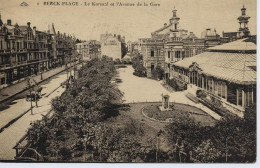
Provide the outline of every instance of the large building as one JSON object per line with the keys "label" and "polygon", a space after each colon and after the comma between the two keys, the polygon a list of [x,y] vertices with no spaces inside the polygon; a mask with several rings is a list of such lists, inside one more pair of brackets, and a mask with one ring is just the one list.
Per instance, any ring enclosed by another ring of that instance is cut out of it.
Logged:
{"label": "large building", "polygon": [[101,56],[105,55],[106,56],[113,58],[113,60],[119,59],[120,60],[125,56],[126,52],[126,47],[125,38],[120,36],[120,35],[105,34],[101,34],[100,40],[101,44]]}
{"label": "large building", "polygon": [[99,41],[94,40],[90,40],[85,42],[79,43],[76,44],[76,49],[78,53],[82,59],[83,60],[85,61],[96,58],[99,58],[101,54],[101,45]]}
{"label": "large building", "polygon": [[139,50],[143,57],[143,64],[147,71],[147,77],[152,77],[152,72],[156,66],[159,66],[165,70],[166,79],[169,79],[171,74],[170,72],[171,70],[170,68],[172,63],[183,59],[200,53],[205,51],[205,48],[221,44],[220,36],[216,32],[216,30],[213,31],[210,29],[205,30],[202,34],[201,38],[196,37],[196,35],[192,32],[188,33],[188,31],[184,29],[181,29],[179,25],[180,17],[177,16],[177,9],[173,9],[173,14],[169,21],[169,24],[165,23],[163,27],[151,33],[151,38],[147,38],[139,39]]}
{"label": "large building", "polygon": [[53,23],[47,32],[39,31],[35,27],[31,27],[31,23],[29,21],[26,26],[21,26],[17,24],[12,24],[11,20],[7,20],[6,25],[2,22],[0,14],[0,89],[14,82],[24,78],[35,74],[36,75],[40,73],[64,64],[71,60],[72,51],[74,48],[74,38],[65,34],[66,33],[62,34],[59,32],[56,33]]}
{"label": "large building", "polygon": [[138,52],[138,49],[139,45],[138,41],[133,41],[135,42],[128,41],[126,45],[127,45],[127,52],[131,54],[132,53]]}
{"label": "large building", "polygon": [[198,96],[198,90],[206,96],[200,100],[205,103],[209,103],[213,106],[221,106],[234,113],[242,117],[246,107],[256,102],[256,43],[255,38],[249,38],[247,39],[241,39],[236,41],[213,47],[207,49],[207,51],[201,54],[173,63],[173,77],[181,83],[186,84],[187,92],[194,96]]}
{"label": "large building", "polygon": [[180,28],[180,17],[177,16],[177,9],[172,10],[173,14],[169,21],[169,24],[165,23],[163,27],[151,33],[151,38],[145,38],[139,39],[139,51],[143,56],[143,64],[146,69],[147,73],[147,77],[152,77],[153,71],[158,66],[164,69],[166,81],[168,84],[172,83],[171,79],[173,78],[172,73],[172,68],[173,63],[198,54],[204,52],[207,48],[219,45],[233,41],[241,38],[246,37],[250,34],[248,27],[248,21],[250,17],[245,14],[246,9],[244,7],[240,10],[242,11],[242,15],[238,18],[240,26],[238,32],[223,32],[223,37],[220,36],[215,29],[213,30],[209,28],[201,33],[201,37],[197,37],[193,32],[188,33],[188,31]]}

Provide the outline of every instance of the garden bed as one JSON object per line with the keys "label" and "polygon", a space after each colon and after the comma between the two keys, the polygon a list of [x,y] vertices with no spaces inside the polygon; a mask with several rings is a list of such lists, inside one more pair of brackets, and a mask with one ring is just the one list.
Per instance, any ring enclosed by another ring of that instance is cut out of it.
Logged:
{"label": "garden bed", "polygon": [[168,121],[169,119],[174,122],[174,120],[181,118],[193,118],[195,122],[200,123],[204,126],[214,126],[216,121],[214,118],[213,118],[208,114],[200,109],[197,108],[192,106],[183,104],[175,103],[172,105],[174,106],[172,111],[160,111],[159,106],[162,104],[158,103],[154,103],[153,105],[148,105],[143,108],[143,112],[147,117],[160,121]]}

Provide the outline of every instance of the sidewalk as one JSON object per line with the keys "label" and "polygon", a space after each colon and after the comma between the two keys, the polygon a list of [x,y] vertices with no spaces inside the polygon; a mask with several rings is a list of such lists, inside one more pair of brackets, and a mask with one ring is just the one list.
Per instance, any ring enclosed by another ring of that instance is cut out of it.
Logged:
{"label": "sidewalk", "polygon": [[[31,102],[26,100],[25,98],[21,99],[18,99],[13,101],[9,108],[8,108],[4,110],[0,111],[0,133],[11,124],[18,119],[27,113],[31,113],[30,108],[31,110]],[[42,91],[42,95],[44,95],[38,102],[39,108],[33,108],[33,113],[35,114],[43,104],[49,104],[44,102],[46,101],[50,102],[54,89],[55,91],[60,87],[60,83],[64,82],[67,78],[67,75],[65,74],[61,74],[57,76],[57,78],[50,80],[50,82],[46,84],[42,85],[43,89]],[[33,102],[32,105],[35,106],[35,102]],[[51,95],[47,97],[46,95],[49,95],[50,93]]]}
{"label": "sidewalk", "polygon": [[[43,115],[45,115],[51,110],[51,106],[50,102],[54,97],[59,96],[62,94],[65,89],[61,87],[59,87],[56,91],[47,98],[48,97],[44,97],[40,100],[39,105],[39,107],[33,109],[33,115],[31,115],[30,111],[28,112],[11,125],[4,130],[4,131],[0,133],[0,147],[1,145],[0,154],[0,160],[13,160],[15,156],[15,151],[13,148],[16,144],[21,138],[21,137],[25,135],[28,128],[29,126],[30,128],[30,123],[35,121],[37,120],[41,120]],[[59,82],[58,83],[57,79],[51,81],[51,85],[55,84],[54,83],[58,85],[60,81],[61,80],[66,79],[66,74],[63,74],[61,78],[60,77],[58,78]],[[22,105],[17,104],[17,106],[22,107],[24,102],[20,102]],[[53,90],[49,89],[51,90],[45,90],[46,93],[49,93]],[[2,117],[6,117],[7,116],[1,115],[0,118]],[[11,112],[11,109],[7,111]]]}
{"label": "sidewalk", "polygon": [[[0,103],[3,102],[8,99],[22,92],[27,89],[28,85],[26,80],[24,80],[20,82],[2,89],[0,91]],[[36,76],[32,76],[32,79],[36,81],[38,83],[42,82],[51,77],[60,73],[65,70],[66,70],[65,65],[61,66],[63,67],[56,68],[43,73],[42,76],[43,80],[41,80],[41,76],[40,74]]]}

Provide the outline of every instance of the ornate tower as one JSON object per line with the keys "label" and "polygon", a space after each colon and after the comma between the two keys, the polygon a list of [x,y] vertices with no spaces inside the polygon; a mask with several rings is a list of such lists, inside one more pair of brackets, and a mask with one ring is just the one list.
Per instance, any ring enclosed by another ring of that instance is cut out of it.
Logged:
{"label": "ornate tower", "polygon": [[239,32],[240,34],[243,38],[248,36],[249,34],[250,36],[250,32],[248,28],[248,24],[250,17],[246,15],[246,7],[245,9],[244,4],[242,10],[241,8],[242,15],[238,17],[238,20],[240,25]]}
{"label": "ornate tower", "polygon": [[1,19],[1,11],[0,14],[0,26],[4,25],[3,24],[2,20]]}
{"label": "ornate tower", "polygon": [[174,31],[178,30],[178,27],[180,18],[178,17],[177,16],[177,11],[174,6],[174,10],[171,12],[173,12],[173,16],[170,20],[170,24],[172,25],[172,29],[170,30],[176,30]]}

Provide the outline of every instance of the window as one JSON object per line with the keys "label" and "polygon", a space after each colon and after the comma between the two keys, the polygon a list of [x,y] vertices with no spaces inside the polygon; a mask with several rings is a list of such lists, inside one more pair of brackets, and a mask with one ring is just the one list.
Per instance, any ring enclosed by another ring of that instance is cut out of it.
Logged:
{"label": "window", "polygon": [[151,50],[151,57],[155,56],[154,55],[154,50]]}
{"label": "window", "polygon": [[1,78],[1,85],[5,84],[5,78]]}
{"label": "window", "polygon": [[221,94],[222,98],[226,99],[226,84],[222,83],[221,88],[222,86]]}
{"label": "window", "polygon": [[180,51],[176,51],[175,54],[175,56],[176,58],[180,58]]}
{"label": "window", "polygon": [[160,56],[160,54],[161,50],[159,48],[157,51],[157,55]]}
{"label": "window", "polygon": [[154,68],[154,64],[152,62],[151,67],[151,72]]}
{"label": "window", "polygon": [[209,92],[212,92],[213,90],[212,83],[213,85],[212,79],[208,79],[207,87]]}
{"label": "window", "polygon": [[238,102],[237,101],[238,105],[242,106],[242,90],[240,89],[237,90]]}
{"label": "window", "polygon": [[21,49],[20,48],[20,44],[21,43],[17,42],[17,50]]}
{"label": "window", "polygon": [[170,58],[170,51],[168,51],[168,58]]}
{"label": "window", "polygon": [[247,102],[246,100],[247,106],[248,106],[252,104],[253,102],[253,91],[252,93],[253,89],[252,88],[248,88],[248,91],[246,97]]}
{"label": "window", "polygon": [[188,48],[185,52],[185,57],[189,57],[190,55],[189,49]]}
{"label": "window", "polygon": [[217,84],[218,88],[218,96],[222,97],[221,96],[221,82],[218,82],[218,86]]}
{"label": "window", "polygon": [[175,24],[175,29],[177,29],[177,24]]}
{"label": "window", "polygon": [[10,49],[10,42],[7,42],[7,49]]}

